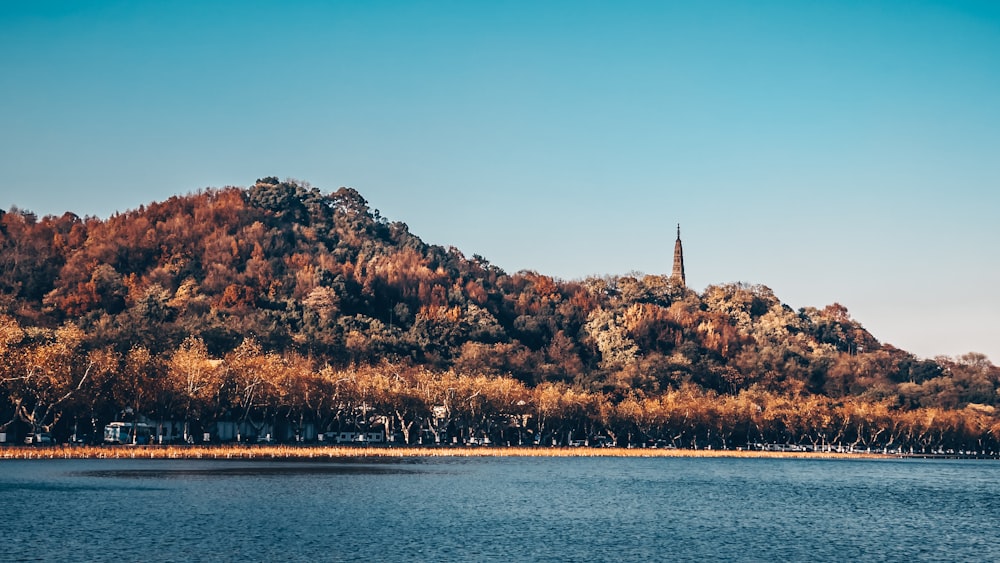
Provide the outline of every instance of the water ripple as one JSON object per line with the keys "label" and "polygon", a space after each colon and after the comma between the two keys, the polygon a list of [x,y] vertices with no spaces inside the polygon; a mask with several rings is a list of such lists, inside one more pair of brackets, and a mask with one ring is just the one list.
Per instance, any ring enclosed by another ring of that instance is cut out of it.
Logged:
{"label": "water ripple", "polygon": [[1000,524],[1000,464],[974,461],[929,461],[585,458],[579,459],[482,458],[425,460],[418,463],[159,461],[84,460],[4,462],[0,480],[0,503],[9,522],[30,523],[6,536],[0,560],[300,561],[707,561],[875,561],[1000,560],[1000,548],[992,536]]}

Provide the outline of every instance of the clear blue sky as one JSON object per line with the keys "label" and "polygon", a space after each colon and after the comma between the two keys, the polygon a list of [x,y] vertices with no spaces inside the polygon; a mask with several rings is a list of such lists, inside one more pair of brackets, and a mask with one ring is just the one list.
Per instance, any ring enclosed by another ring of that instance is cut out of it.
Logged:
{"label": "clear blue sky", "polygon": [[69,2],[9,0],[0,4],[0,204],[55,215],[67,210],[102,217],[206,186],[248,185],[261,176],[297,177],[325,190],[353,186],[390,219],[403,221],[428,242],[456,246],[468,255],[481,254],[509,272],[531,269],[566,279],[602,274],[669,272],[675,223],[682,223],[689,285],[700,291],[708,284],[738,281],[765,284],[793,308],[841,302],[879,339],[925,357],[980,351],[1000,364],[1000,220],[1000,4],[989,2],[723,2],[502,1],[408,2]]}

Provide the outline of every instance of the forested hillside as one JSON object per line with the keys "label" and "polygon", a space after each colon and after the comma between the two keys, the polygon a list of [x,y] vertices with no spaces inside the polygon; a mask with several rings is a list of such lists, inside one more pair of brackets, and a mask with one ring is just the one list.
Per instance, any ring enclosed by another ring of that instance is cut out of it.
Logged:
{"label": "forested hillside", "polygon": [[935,447],[943,444],[978,450],[997,447],[1000,427],[995,411],[1000,370],[979,354],[927,360],[878,342],[841,305],[791,310],[765,286],[735,283],[708,286],[700,295],[660,275],[603,277],[567,282],[529,271],[506,273],[482,257],[423,243],[404,223],[387,221],[352,188],[326,193],[302,183],[265,178],[249,188],[210,189],[101,219],[68,214],[40,218],[16,208],[0,215],[0,371],[0,429],[48,429],[65,436],[84,419],[93,428],[128,413],[204,424],[210,420],[288,420],[330,429],[371,427],[377,413],[389,432],[403,432],[411,443],[419,432],[509,439],[510,433],[561,442],[571,433],[722,447],[749,441],[830,442]]}

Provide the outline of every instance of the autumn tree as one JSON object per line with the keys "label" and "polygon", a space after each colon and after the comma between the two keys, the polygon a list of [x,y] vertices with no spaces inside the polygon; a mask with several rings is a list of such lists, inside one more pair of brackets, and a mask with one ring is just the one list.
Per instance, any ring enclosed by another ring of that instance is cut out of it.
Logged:
{"label": "autumn tree", "polygon": [[212,407],[218,404],[223,381],[219,366],[221,362],[210,357],[204,341],[196,337],[188,337],[171,356],[167,363],[166,383],[177,398],[180,413],[184,422],[183,438],[186,442],[191,440],[190,422],[199,420],[203,415],[210,415]]}
{"label": "autumn tree", "polygon": [[13,320],[4,317],[0,331],[1,347],[5,362],[3,383],[18,418],[30,426],[32,432],[48,432],[62,417],[64,407],[86,384],[92,368],[80,348],[84,335],[78,328],[67,324],[54,331],[39,331],[33,336],[21,330]]}
{"label": "autumn tree", "polygon": [[[116,403],[121,409],[122,413],[137,421],[140,414],[150,414],[155,407],[155,402],[164,383],[162,362],[160,358],[151,354],[149,350],[140,346],[133,346],[118,363],[119,371],[111,379],[111,392]],[[134,425],[132,437],[133,444],[137,437]]]}

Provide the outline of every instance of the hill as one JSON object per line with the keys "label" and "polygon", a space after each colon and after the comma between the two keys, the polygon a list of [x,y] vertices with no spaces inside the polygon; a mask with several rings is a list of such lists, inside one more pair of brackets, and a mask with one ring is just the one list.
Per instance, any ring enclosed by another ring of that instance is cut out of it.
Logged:
{"label": "hill", "polygon": [[[705,407],[739,399],[761,407],[786,401],[795,412],[812,401],[831,413],[848,405],[877,405],[888,413],[963,412],[985,425],[972,442],[991,436],[1000,371],[980,354],[925,360],[879,342],[840,305],[792,310],[763,285],[713,284],[699,294],[662,275],[614,276],[567,281],[528,271],[506,273],[481,256],[465,257],[458,249],[427,245],[403,223],[388,221],[352,188],[325,193],[304,183],[265,178],[248,188],[209,189],[101,219],[67,214],[40,218],[16,208],[0,215],[0,354],[4,373],[0,413],[7,424],[68,430],[66,414],[94,425],[130,412],[196,421],[298,417],[324,428],[343,427],[362,374],[410,379],[409,392],[449,378],[513,386],[535,418],[531,434],[540,436],[542,390],[555,389],[562,402],[573,394],[594,399],[593,411],[568,416],[560,402],[558,424],[582,433],[613,432],[607,409],[635,403],[641,412],[624,432],[650,438],[677,432],[670,421],[641,423],[652,403],[679,393]],[[386,407],[382,415],[398,415],[400,427],[455,432],[458,416],[443,421]],[[765,439],[804,440],[784,421]],[[725,425],[717,431],[689,430],[709,444],[734,431]],[[455,401],[425,396],[416,411]],[[460,419],[462,436],[481,430],[470,420]]]}

